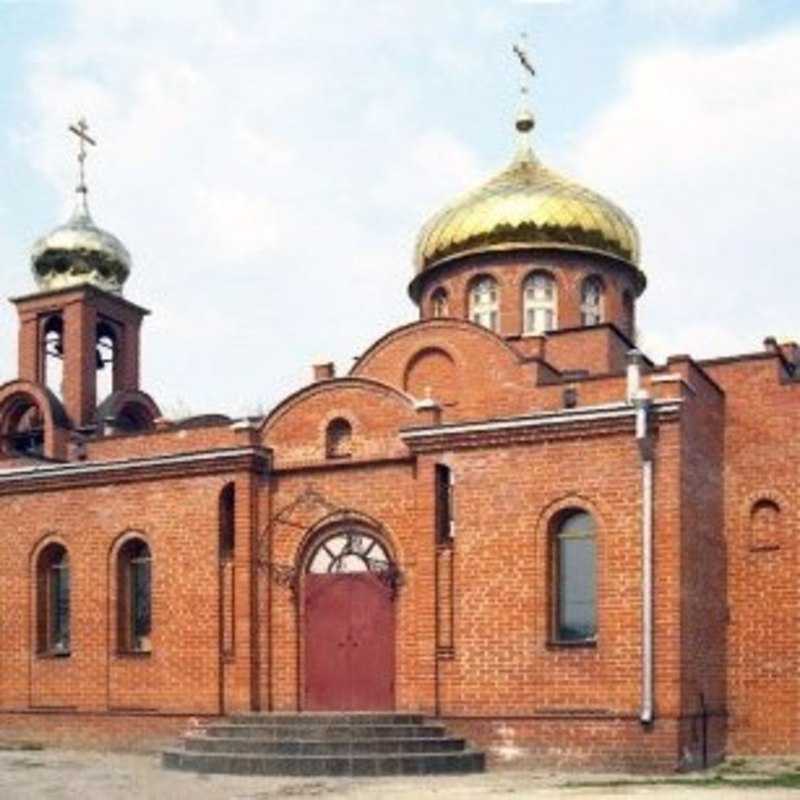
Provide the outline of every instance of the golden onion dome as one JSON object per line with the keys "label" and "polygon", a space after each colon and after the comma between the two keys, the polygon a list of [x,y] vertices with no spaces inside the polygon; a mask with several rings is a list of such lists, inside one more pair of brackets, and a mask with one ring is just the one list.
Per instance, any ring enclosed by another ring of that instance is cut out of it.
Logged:
{"label": "golden onion dome", "polygon": [[[533,117],[524,110],[515,123],[521,139],[517,155],[508,167],[482,185],[464,194],[430,219],[424,226],[418,238],[415,256],[417,278],[435,266],[461,256],[488,252],[536,248],[552,248],[602,254],[622,262],[635,270],[639,287],[644,288],[645,279],[639,268],[639,238],[634,223],[620,208],[598,194],[564,177],[542,165],[531,150],[527,135],[533,127]],[[419,282],[416,278],[412,285],[412,294]]]}

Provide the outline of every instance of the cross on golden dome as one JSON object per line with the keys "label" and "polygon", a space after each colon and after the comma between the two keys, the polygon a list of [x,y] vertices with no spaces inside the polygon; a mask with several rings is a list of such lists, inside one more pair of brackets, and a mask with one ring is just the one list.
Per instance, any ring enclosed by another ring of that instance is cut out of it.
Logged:
{"label": "cross on golden dome", "polygon": [[519,60],[522,69],[520,90],[521,98],[521,104],[516,123],[517,130],[522,134],[527,134],[534,128],[534,118],[529,106],[530,78],[535,77],[536,72],[529,58],[527,46],[527,33],[522,31],[519,44],[513,44],[513,50]]}

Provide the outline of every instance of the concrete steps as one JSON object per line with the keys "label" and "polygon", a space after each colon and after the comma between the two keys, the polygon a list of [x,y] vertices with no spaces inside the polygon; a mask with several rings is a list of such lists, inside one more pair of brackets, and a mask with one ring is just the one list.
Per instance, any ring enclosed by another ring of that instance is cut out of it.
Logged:
{"label": "concrete steps", "polygon": [[183,738],[183,747],[162,752],[163,767],[199,772],[252,775],[353,776],[373,776],[480,772],[485,769],[485,754],[468,750],[464,740],[447,736],[444,726],[426,722],[420,714],[285,714],[253,714],[235,714]]}

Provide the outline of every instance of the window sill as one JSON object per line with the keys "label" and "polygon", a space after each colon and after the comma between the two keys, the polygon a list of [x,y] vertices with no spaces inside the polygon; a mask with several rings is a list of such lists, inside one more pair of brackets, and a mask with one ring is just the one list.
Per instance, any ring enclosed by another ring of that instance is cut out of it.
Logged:
{"label": "window sill", "polygon": [[579,640],[548,640],[546,644],[548,649],[579,649],[586,648],[593,649],[597,647],[597,641],[595,637],[591,639]]}
{"label": "window sill", "polygon": [[36,658],[46,660],[67,658],[71,656],[71,651],[67,650],[51,650],[38,653],[36,654]]}
{"label": "window sill", "polygon": [[115,653],[115,657],[122,659],[129,659],[127,658],[136,659],[147,658],[151,656],[152,652],[151,650],[120,650]]}

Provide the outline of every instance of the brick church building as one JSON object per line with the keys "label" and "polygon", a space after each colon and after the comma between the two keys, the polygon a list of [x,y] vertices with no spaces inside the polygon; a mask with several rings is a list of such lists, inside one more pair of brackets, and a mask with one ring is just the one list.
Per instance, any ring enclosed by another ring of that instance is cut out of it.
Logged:
{"label": "brick church building", "polygon": [[242,712],[407,710],[438,718],[482,747],[498,762],[675,768],[711,763],[726,753],[787,753],[800,751],[800,591],[798,549],[800,391],[797,347],[768,338],[762,351],[700,361],[678,354],[657,365],[635,348],[636,302],[647,286],[636,228],[618,206],[541,165],[530,147],[531,115],[520,112],[517,153],[505,169],[431,218],[421,230],[409,292],[419,319],[383,335],[340,377],[329,363],[313,367],[313,380],[258,420],[209,415],[172,422],[140,384],[140,334],[148,311],[122,295],[132,261],[119,239],[95,226],[82,180],[73,218],[37,242],[31,256],[36,289],[12,300],[18,312],[18,375],[0,386],[0,738],[136,742],[173,736],[192,722]]}

